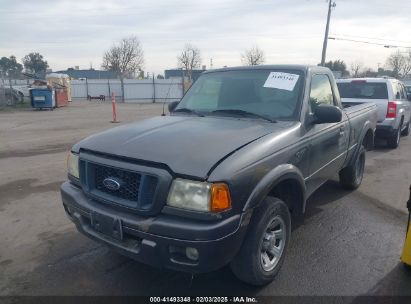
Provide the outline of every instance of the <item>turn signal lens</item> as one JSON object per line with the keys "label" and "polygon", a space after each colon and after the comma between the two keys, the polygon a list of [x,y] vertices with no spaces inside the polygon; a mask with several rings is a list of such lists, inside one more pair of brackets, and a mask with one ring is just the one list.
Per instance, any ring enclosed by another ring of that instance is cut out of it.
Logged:
{"label": "turn signal lens", "polygon": [[231,199],[229,189],[227,185],[222,183],[217,183],[219,184],[212,184],[211,189],[211,198],[210,211],[215,212],[219,212],[227,210],[231,208]]}

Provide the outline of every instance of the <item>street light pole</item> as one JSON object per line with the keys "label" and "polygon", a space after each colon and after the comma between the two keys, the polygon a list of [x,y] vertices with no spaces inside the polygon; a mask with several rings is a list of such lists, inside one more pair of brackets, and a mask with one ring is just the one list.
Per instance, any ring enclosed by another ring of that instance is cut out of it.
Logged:
{"label": "street light pole", "polygon": [[331,0],[329,0],[328,10],[327,21],[326,26],[324,39],[323,44],[322,55],[321,62],[321,66],[324,66],[325,64],[326,55],[327,45],[328,39],[329,27],[331,12],[331,8],[335,7],[336,5],[336,3]]}

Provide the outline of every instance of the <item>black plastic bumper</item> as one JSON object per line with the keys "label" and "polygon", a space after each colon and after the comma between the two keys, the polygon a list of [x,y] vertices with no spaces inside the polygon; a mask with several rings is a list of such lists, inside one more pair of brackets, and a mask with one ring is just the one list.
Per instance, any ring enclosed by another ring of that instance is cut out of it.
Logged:
{"label": "black plastic bumper", "polygon": [[393,136],[396,130],[391,126],[377,125],[375,133],[376,137],[383,138],[389,138]]}
{"label": "black plastic bumper", "polygon": [[[87,198],[81,190],[69,182],[64,182],[61,187],[61,193],[64,207],[70,219],[75,223],[78,230],[90,238],[108,245],[123,254],[143,263],[158,267],[162,267],[194,273],[213,271],[229,263],[237,253],[242,243],[251,214],[247,213],[236,215],[220,221],[204,221],[194,220],[163,214],[151,218],[143,217],[133,213],[114,209],[108,206]],[[121,233],[121,237],[115,237],[98,232],[95,228],[95,223],[92,222],[95,214],[115,219]],[[191,260],[184,254],[187,247],[195,248],[198,252],[198,260]]]}

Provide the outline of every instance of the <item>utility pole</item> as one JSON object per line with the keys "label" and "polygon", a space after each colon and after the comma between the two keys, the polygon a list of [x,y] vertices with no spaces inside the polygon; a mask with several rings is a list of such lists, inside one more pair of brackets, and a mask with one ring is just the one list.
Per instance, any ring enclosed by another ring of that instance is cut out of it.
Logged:
{"label": "utility pole", "polygon": [[329,1],[328,10],[327,21],[326,26],[324,39],[323,44],[322,55],[321,62],[321,66],[324,66],[325,64],[326,55],[327,45],[328,40],[329,26],[331,14],[331,9],[335,7],[336,5],[336,3],[331,0],[327,0]]}
{"label": "utility pole", "polygon": [[152,102],[155,103],[156,99],[156,95],[155,92],[156,94],[155,81],[155,75],[153,71],[152,75],[153,91],[153,98]]}

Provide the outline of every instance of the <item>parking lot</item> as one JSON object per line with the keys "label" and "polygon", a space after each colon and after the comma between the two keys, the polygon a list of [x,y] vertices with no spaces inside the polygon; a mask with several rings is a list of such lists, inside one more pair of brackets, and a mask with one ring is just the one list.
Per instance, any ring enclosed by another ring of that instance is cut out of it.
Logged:
{"label": "parking lot", "polygon": [[[76,101],[65,108],[47,111],[22,110],[14,112],[0,113],[0,269],[0,295],[208,295],[212,294],[243,295],[411,295],[411,271],[400,263],[399,259],[404,241],[407,218],[405,204],[408,198],[411,178],[411,137],[403,138],[398,149],[391,151],[378,141],[376,150],[367,154],[366,171],[363,183],[359,190],[353,192],[341,190],[336,179],[325,184],[308,200],[306,219],[294,221],[291,244],[281,272],[272,284],[262,288],[253,288],[238,281],[227,267],[216,272],[194,276],[167,270],[154,269],[126,258],[80,235],[65,214],[60,201],[59,186],[66,178],[66,155],[72,144],[89,135],[119,125],[111,123],[111,103],[83,102]],[[162,104],[118,104],[118,118],[121,124],[162,114]]]}

